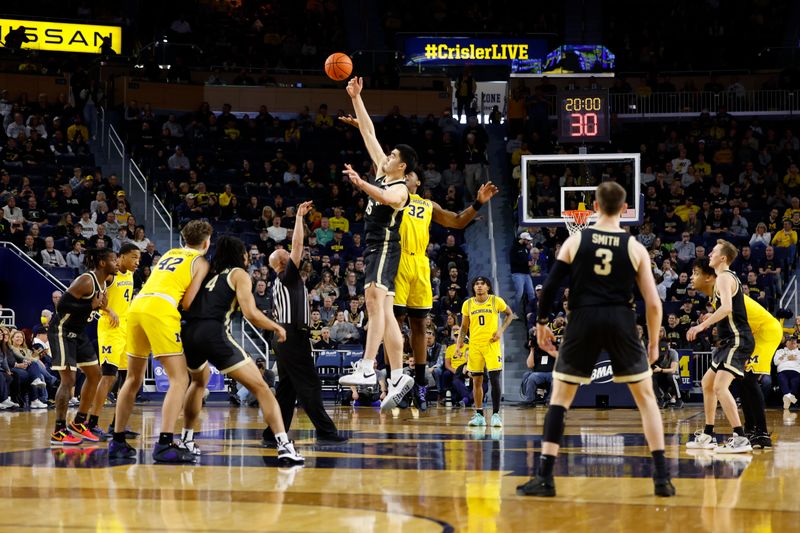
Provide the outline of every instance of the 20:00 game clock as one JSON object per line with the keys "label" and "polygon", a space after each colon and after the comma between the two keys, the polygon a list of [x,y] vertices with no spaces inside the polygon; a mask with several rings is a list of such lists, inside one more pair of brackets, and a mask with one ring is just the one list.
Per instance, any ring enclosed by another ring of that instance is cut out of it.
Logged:
{"label": "20:00 game clock", "polygon": [[563,93],[557,95],[559,142],[587,143],[592,142],[606,142],[610,140],[608,91],[599,90],[583,90]]}

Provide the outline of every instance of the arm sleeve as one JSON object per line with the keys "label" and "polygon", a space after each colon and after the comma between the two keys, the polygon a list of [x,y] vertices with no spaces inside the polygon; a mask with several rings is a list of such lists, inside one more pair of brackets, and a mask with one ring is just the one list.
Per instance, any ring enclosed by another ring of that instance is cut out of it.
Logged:
{"label": "arm sleeve", "polygon": [[57,309],[58,313],[69,313],[76,312],[80,311],[84,309],[84,304],[69,293],[64,293],[64,294],[59,302]]}
{"label": "arm sleeve", "polygon": [[571,268],[569,264],[563,261],[558,260],[544,283],[538,307],[537,318],[540,321],[548,319],[550,311],[554,301],[556,293],[562,282],[570,273]]}

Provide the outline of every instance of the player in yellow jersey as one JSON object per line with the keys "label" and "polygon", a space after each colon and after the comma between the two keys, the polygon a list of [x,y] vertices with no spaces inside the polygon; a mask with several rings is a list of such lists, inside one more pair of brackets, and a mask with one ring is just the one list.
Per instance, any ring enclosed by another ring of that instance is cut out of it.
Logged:
{"label": "player in yellow jersey", "polygon": [[425,318],[432,308],[432,293],[430,267],[430,260],[426,254],[430,236],[430,226],[432,221],[449,228],[463,229],[476,217],[481,206],[492,198],[499,190],[490,181],[480,187],[475,203],[458,213],[443,209],[435,202],[423,198],[416,193],[422,184],[421,171],[407,174],[406,182],[410,195],[409,205],[405,209],[400,227],[401,255],[397,274],[395,278],[395,291],[394,310],[397,320],[402,324],[408,315],[411,333],[410,340],[415,362],[415,389],[412,394],[414,405],[423,412],[428,408],[426,398],[427,392],[425,372],[427,364]]}
{"label": "player in yellow jersey", "polygon": [[[491,388],[493,412],[490,424],[494,427],[502,427],[502,420],[499,413],[501,393],[500,384],[500,374],[503,366],[500,342],[503,333],[516,316],[501,297],[493,295],[491,285],[488,279],[479,275],[472,283],[474,297],[466,299],[462,305],[462,324],[456,348],[456,353],[461,352],[464,336],[469,332],[470,342],[470,352],[467,361],[467,370],[472,378],[473,394],[475,402],[476,413],[468,424],[472,426],[486,426],[486,421],[483,412],[483,377],[484,371],[488,372]],[[499,327],[499,317],[501,313],[505,314],[505,319]]]}
{"label": "player in yellow jersey", "polygon": [[161,431],[158,443],[154,445],[153,458],[159,462],[194,462],[194,456],[190,451],[177,445],[173,440],[174,427],[180,413],[189,382],[187,366],[180,334],[181,330],[179,305],[188,310],[209,270],[208,262],[203,257],[209,249],[212,226],[207,222],[198,220],[187,223],[181,232],[187,247],[170,249],[152,269],[151,275],[129,308],[126,350],[129,358],[127,378],[117,397],[115,428],[109,448],[109,457],[114,460],[135,457],[136,451],[125,442],[125,428],[132,410],[136,394],[142,384],[149,355],[158,358],[168,377],[170,384],[162,405]]}
{"label": "player in yellow jersey", "polygon": [[[107,308],[102,310],[97,327],[98,343],[102,377],[98,385],[93,407],[88,420],[89,427],[97,430],[95,434],[103,435],[98,425],[99,416],[107,396],[117,379],[118,372],[127,375],[128,359],[126,351],[127,319],[127,312],[134,295],[134,286],[133,275],[139,264],[141,253],[139,248],[131,243],[123,244],[118,254],[118,272],[107,281]],[[109,438],[113,428],[113,421],[109,427]]]}
{"label": "player in yellow jersey", "polygon": [[[745,421],[744,425],[745,433],[753,448],[771,448],[772,444],[766,421],[765,402],[759,381],[771,373],[771,361],[783,338],[783,330],[780,322],[756,301],[745,294],[744,300],[748,323],[752,331],[755,343],[754,350],[747,363],[741,385],[741,398]],[[707,258],[701,258],[694,263],[690,286],[706,294],[713,294],[717,273],[709,266]],[[707,400],[717,402],[712,388],[708,390],[704,387],[704,403],[708,394],[711,398]]]}
{"label": "player in yellow jersey", "polygon": [[[430,261],[426,254],[430,236],[430,226],[432,221],[444,227],[456,229],[463,229],[476,217],[482,205],[487,202],[498,192],[498,188],[490,181],[480,187],[477,193],[475,203],[458,213],[444,209],[436,202],[422,198],[416,193],[422,185],[423,170],[406,173],[406,183],[409,193],[409,203],[405,208],[399,230],[400,234],[401,254],[397,273],[395,277],[394,315],[401,325],[408,315],[411,333],[410,340],[416,368],[421,368],[420,372],[414,372],[415,386],[412,395],[414,406],[423,411],[427,410],[425,369],[427,365],[425,318],[432,308],[432,293],[430,269]],[[339,118],[344,122],[358,128],[358,120],[349,116]]]}

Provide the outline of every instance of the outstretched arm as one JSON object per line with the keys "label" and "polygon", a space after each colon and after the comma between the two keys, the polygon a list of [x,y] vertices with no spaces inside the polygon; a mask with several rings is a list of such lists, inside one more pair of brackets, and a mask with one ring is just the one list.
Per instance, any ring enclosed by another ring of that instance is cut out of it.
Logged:
{"label": "outstretched arm", "polygon": [[313,204],[312,200],[302,203],[298,206],[292,238],[292,249],[290,254],[290,258],[299,269],[302,258],[304,238],[304,217],[310,210]]}
{"label": "outstretched arm", "polygon": [[463,229],[476,217],[481,206],[490,200],[500,190],[490,181],[480,187],[477,194],[475,203],[458,213],[444,209],[437,203],[433,201],[433,213],[432,220],[446,228]]}
{"label": "outstretched arm", "polygon": [[386,155],[376,136],[375,129],[361,96],[361,92],[363,88],[363,79],[360,77],[354,77],[349,82],[346,90],[352,101],[358,123],[358,127],[371,158],[379,172]]}

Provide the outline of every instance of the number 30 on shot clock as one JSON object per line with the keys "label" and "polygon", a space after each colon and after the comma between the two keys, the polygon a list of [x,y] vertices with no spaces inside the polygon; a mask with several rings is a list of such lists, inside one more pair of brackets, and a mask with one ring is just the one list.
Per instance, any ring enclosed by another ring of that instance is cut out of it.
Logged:
{"label": "number 30 on shot clock", "polygon": [[585,143],[590,142],[606,142],[610,141],[608,102],[608,92],[600,90],[588,90],[586,91],[574,91],[559,93],[557,97],[558,115],[559,142]]}

